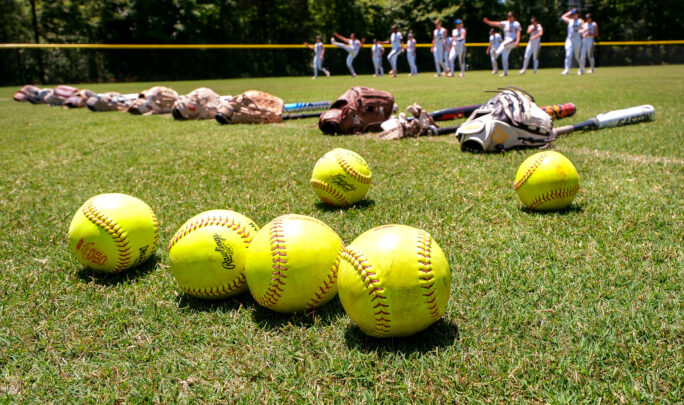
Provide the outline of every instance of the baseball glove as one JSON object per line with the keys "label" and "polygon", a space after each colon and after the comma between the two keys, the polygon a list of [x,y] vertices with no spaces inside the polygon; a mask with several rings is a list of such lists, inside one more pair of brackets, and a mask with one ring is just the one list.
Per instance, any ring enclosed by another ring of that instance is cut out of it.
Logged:
{"label": "baseball glove", "polygon": [[462,150],[473,152],[500,152],[515,148],[535,148],[547,146],[554,138],[552,128],[552,118],[535,104],[533,97],[524,90],[513,87],[500,89],[500,92],[481,107],[474,111],[467,121],[461,125],[456,134],[460,141]]}
{"label": "baseball glove", "polygon": [[390,118],[394,105],[394,98],[391,93],[364,87],[353,87],[342,95],[339,99],[332,104],[330,108],[320,116],[318,125],[322,132],[330,135],[339,134],[352,134],[382,130],[381,124]]}
{"label": "baseball glove", "polygon": [[91,97],[96,96],[95,92],[85,89],[81,89],[71,96],[66,99],[63,103],[65,107],[72,108],[82,108],[86,106],[87,100]]}
{"label": "baseball glove", "polygon": [[250,90],[235,97],[226,102],[221,103],[216,114],[215,118],[219,123],[224,124],[255,123],[272,123],[281,122],[284,105],[283,100],[273,95],[260,91],[254,90]]}
{"label": "baseball glove", "polygon": [[25,85],[19,90],[14,94],[13,99],[19,102],[25,102],[29,101],[29,97],[33,94],[36,94],[40,92],[40,90],[38,87],[31,85]]}
{"label": "baseball glove", "polygon": [[132,101],[136,99],[137,95],[133,94],[122,95],[117,92],[108,92],[101,94],[97,94],[89,98],[86,103],[86,107],[90,110],[94,112],[119,111],[125,111]]}
{"label": "baseball glove", "polygon": [[203,87],[194,90],[186,95],[180,96],[173,106],[172,111],[173,117],[178,120],[214,119],[220,104],[220,99],[219,95],[210,89]]}
{"label": "baseball glove", "polygon": [[137,100],[133,101],[126,111],[133,114],[151,115],[154,114],[166,114],[171,113],[173,105],[178,99],[178,93],[174,90],[167,87],[159,86],[155,86],[140,93]]}
{"label": "baseball glove", "polygon": [[417,137],[426,135],[437,130],[438,126],[430,115],[418,104],[415,103],[407,108],[407,112],[414,117],[411,121],[408,120],[405,113],[401,113],[396,117],[392,117],[381,125],[384,131],[378,135],[378,139],[385,140],[393,140],[408,137]]}

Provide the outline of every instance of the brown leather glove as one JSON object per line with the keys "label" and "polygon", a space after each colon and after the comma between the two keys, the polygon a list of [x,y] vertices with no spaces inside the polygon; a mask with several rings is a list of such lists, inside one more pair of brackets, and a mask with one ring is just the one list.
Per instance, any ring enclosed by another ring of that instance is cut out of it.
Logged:
{"label": "brown leather glove", "polygon": [[394,98],[391,93],[364,87],[353,87],[342,95],[339,99],[332,104],[330,109],[321,115],[319,122],[319,127],[325,134],[351,134],[376,131],[381,131],[381,124],[389,118],[394,106]]}

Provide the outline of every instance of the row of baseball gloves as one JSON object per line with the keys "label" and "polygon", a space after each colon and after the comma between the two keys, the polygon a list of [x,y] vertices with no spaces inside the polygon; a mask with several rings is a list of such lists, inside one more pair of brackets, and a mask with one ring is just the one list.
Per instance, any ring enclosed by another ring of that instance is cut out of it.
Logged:
{"label": "row of baseball gloves", "polygon": [[[37,104],[61,105],[74,108],[86,107],[93,111],[120,111],[145,115],[171,113],[177,120],[216,119],[220,124],[239,123],[274,123],[293,117],[283,116],[285,105],[282,99],[267,93],[255,90],[250,90],[234,97],[220,96],[212,90],[202,87],[182,96],[168,87],[156,86],[136,94],[122,94],[114,92],[99,93],[67,86],[58,86],[54,89],[41,89],[35,86],[26,85],[13,96],[16,101],[27,101]],[[554,140],[551,114],[539,108],[530,94],[520,89],[500,89],[494,97],[474,111],[466,124],[454,131],[461,142],[463,149],[478,152],[496,152],[518,147],[546,147]],[[391,116],[396,109],[393,95],[388,92],[365,87],[352,87],[319,116],[319,128],[326,134],[354,134],[382,132],[378,138],[387,140],[438,134],[438,126],[428,113],[416,103],[408,107],[409,118],[403,112],[397,116]],[[504,134],[496,139],[495,133]]]}

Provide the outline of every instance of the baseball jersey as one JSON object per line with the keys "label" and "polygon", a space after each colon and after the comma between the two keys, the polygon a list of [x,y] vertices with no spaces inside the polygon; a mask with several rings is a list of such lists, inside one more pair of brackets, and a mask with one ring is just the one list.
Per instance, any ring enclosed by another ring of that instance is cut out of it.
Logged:
{"label": "baseball jersey", "polygon": [[[541,24],[538,23],[534,25],[534,29],[530,32],[530,38],[538,34],[542,29],[542,28]],[[530,42],[536,43],[535,44],[539,42],[541,38],[540,37]]]}
{"label": "baseball jersey", "polygon": [[433,36],[435,40],[435,47],[440,47],[440,48],[444,46],[444,42],[446,38],[446,29],[442,27],[443,28],[437,29],[436,28],[433,32]]}
{"label": "baseball jersey", "polygon": [[517,38],[517,32],[521,30],[521,27],[518,21],[509,22],[508,20],[500,22],[503,29],[504,34],[504,38],[509,39],[516,40]]}
{"label": "baseball jersey", "polygon": [[461,37],[463,30],[463,28],[458,28],[460,29],[453,29],[452,32],[452,39],[459,43],[465,43],[465,40],[462,38]]}
{"label": "baseball jersey", "polygon": [[581,28],[581,23],[580,19],[575,19],[569,21],[567,29],[567,38],[571,39],[572,40],[579,40],[580,36],[579,32]]}
{"label": "baseball jersey", "polygon": [[500,34],[499,33],[495,33],[495,34],[489,36],[489,41],[491,50],[492,49],[497,49],[501,43],[502,42],[502,38]]}
{"label": "baseball jersey", "polygon": [[383,47],[379,44],[373,44],[371,49],[372,51],[373,58],[379,59],[380,57],[381,59],[382,51]]}
{"label": "baseball jersey", "polygon": [[403,35],[399,32],[395,32],[397,33],[392,33],[390,39],[391,46],[393,50],[397,50],[401,48],[401,42],[403,39]]}
{"label": "baseball jersey", "polygon": [[321,42],[317,42],[314,46],[314,54],[316,57],[320,57],[322,53],[323,49],[323,43]]}
{"label": "baseball jersey", "polygon": [[412,55],[415,55],[416,51],[416,40],[412,38],[407,41],[408,53]]}
{"label": "baseball jersey", "polygon": [[592,21],[591,23],[584,23],[584,37],[590,37],[594,38],[595,32],[596,23]]}
{"label": "baseball jersey", "polygon": [[349,45],[355,53],[358,53],[361,47],[361,44],[359,40],[357,39],[353,39],[355,40],[350,41]]}

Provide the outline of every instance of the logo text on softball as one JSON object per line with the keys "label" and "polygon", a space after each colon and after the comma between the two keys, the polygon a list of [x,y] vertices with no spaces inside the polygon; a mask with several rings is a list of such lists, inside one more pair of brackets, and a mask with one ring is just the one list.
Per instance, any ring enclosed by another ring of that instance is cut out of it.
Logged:
{"label": "logo text on softball", "polygon": [[215,250],[221,254],[223,258],[222,267],[226,269],[231,270],[235,269],[235,266],[233,262],[233,250],[230,244],[225,243],[226,239],[217,234],[213,234],[213,238],[216,244]]}
{"label": "logo text on softball", "polygon": [[353,185],[344,180],[344,175],[340,174],[339,174],[332,176],[332,183],[336,184],[338,186],[343,190],[346,191],[352,191],[356,189],[357,188]]}
{"label": "logo text on softball", "polygon": [[134,264],[134,266],[136,266],[142,263],[145,257],[146,253],[148,249],[148,245],[142,246],[144,247],[139,248],[139,256],[136,260]]}
{"label": "logo text on softball", "polygon": [[[95,246],[94,242],[90,242],[82,245],[80,251],[84,259],[96,265],[103,266],[107,262],[107,258],[105,254]],[[79,246],[81,243],[79,241]]]}

